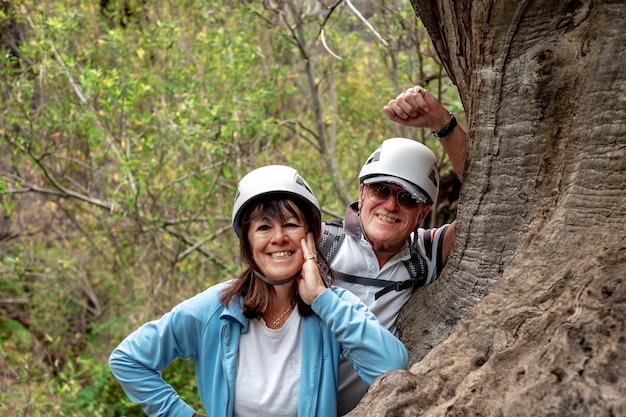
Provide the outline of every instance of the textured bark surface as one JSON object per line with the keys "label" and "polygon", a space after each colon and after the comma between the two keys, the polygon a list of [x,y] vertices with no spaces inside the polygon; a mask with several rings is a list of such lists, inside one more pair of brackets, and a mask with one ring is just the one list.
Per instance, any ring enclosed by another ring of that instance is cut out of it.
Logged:
{"label": "textured bark surface", "polygon": [[626,378],[622,377],[626,362],[625,330],[626,302],[626,73],[625,3],[596,1],[514,2],[413,1],[452,77],[457,82],[468,116],[470,145],[466,178],[460,198],[456,247],[440,281],[417,292],[400,316],[399,327],[412,359],[410,371],[392,373],[379,379],[351,416],[626,416]]}

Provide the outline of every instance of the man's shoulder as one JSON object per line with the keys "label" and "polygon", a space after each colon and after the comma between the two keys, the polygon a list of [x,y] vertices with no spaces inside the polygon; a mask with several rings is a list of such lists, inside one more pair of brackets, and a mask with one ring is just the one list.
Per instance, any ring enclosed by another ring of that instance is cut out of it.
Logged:
{"label": "man's shoulder", "polygon": [[440,241],[445,235],[446,231],[450,225],[449,224],[445,224],[438,227],[425,229],[426,228],[419,228],[416,234],[414,234],[414,239],[416,239],[424,244],[424,246],[432,246],[436,242]]}

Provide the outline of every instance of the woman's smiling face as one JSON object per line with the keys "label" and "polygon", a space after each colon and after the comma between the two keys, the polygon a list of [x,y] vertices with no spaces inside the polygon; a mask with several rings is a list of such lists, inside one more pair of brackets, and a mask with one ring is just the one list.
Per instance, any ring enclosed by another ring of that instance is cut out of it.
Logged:
{"label": "woman's smiling face", "polygon": [[253,259],[262,274],[270,280],[277,281],[293,276],[301,269],[304,259],[300,243],[306,236],[308,229],[299,210],[293,205],[281,205],[281,212],[279,216],[274,213],[263,213],[260,205],[253,209],[247,236]]}

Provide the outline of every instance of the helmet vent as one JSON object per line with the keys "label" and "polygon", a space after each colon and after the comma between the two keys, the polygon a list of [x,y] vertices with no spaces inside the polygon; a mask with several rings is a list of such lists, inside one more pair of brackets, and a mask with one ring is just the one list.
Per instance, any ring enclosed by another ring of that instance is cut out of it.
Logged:
{"label": "helmet vent", "polygon": [[303,179],[303,178],[298,175],[297,174],[295,181],[296,179],[296,183],[302,186],[311,193],[313,194],[313,192],[311,189]]}
{"label": "helmet vent", "polygon": [[429,174],[429,178],[436,187],[438,187],[437,176],[437,174],[433,168]]}
{"label": "helmet vent", "polygon": [[380,160],[380,152],[376,152],[367,160],[366,165],[372,163],[372,162],[376,162]]}

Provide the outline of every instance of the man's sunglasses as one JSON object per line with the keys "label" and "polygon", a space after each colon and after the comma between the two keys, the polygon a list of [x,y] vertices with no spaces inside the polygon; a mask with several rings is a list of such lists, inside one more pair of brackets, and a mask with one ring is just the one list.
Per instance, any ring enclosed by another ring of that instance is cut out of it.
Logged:
{"label": "man's sunglasses", "polygon": [[[376,204],[384,202],[391,196],[393,189],[388,185],[381,183],[366,184],[366,194],[370,200]],[[401,191],[397,191],[396,196],[397,202],[399,206],[408,211],[412,211],[416,210],[420,203],[415,199],[412,196],[409,192],[403,190]]]}

